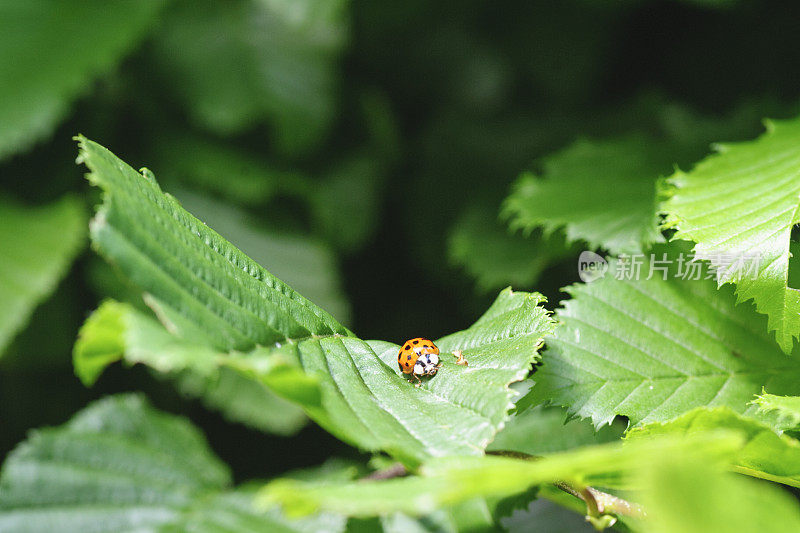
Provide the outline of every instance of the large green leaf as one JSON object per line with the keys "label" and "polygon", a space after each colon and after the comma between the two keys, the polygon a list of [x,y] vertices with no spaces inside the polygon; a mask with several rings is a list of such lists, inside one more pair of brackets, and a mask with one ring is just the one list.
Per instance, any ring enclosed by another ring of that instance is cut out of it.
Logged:
{"label": "large green leaf", "polygon": [[800,530],[800,511],[793,496],[772,486],[723,472],[697,457],[671,457],[669,461],[655,461],[645,464],[639,477],[644,495],[643,503],[648,511],[647,521],[641,525],[641,531],[660,533],[706,533],[711,531],[762,532],[772,532],[776,533]]}
{"label": "large green leaf", "polygon": [[55,289],[57,283],[65,272],[83,243],[85,236],[85,215],[83,207],[75,198],[66,197],[56,202],[42,207],[24,207],[0,198],[0,218],[4,222],[0,231],[0,246],[3,256],[0,266],[0,355],[16,333],[26,324],[35,306]]}
{"label": "large green leaf", "polygon": [[139,395],[122,395],[95,402],[61,427],[38,430],[8,456],[0,473],[0,530],[7,532],[92,532],[219,531],[249,527],[261,531],[342,531],[345,521],[330,515],[319,515],[300,521],[288,520],[279,512],[258,513],[252,505],[252,493],[246,489],[229,490],[231,479],[227,468],[213,454],[199,431],[186,420],[154,410]]}
{"label": "large green leaf", "polygon": [[[542,339],[554,327],[546,311],[540,306],[541,296],[507,290],[472,328],[437,341],[442,350],[442,367],[436,375],[417,388],[397,369],[398,345],[380,341],[367,342],[350,337],[316,338],[255,349],[248,353],[222,353],[208,346],[170,334],[152,318],[124,304],[107,302],[87,320],[75,348],[75,370],[86,383],[92,383],[107,365],[124,357],[128,363],[144,363],[168,375],[187,370],[202,376],[215,376],[221,367],[237,371],[303,407],[312,418],[336,436],[363,449],[373,451],[383,450],[412,465],[430,456],[480,454],[502,426],[517,394],[507,386],[526,377]],[[461,350],[469,363],[468,367],[456,365],[452,350]]]}
{"label": "large green leaf", "polygon": [[767,133],[755,141],[718,146],[718,153],[703,160],[690,172],[677,172],[670,177],[664,191],[669,197],[661,206],[667,215],[666,226],[678,228],[674,238],[696,242],[694,250],[697,258],[707,260],[714,266],[718,284],[735,283],[739,301],[753,300],[759,312],[769,316],[768,326],[785,352],[791,353],[795,336],[800,336],[800,291],[787,286],[791,229],[800,219],[800,120],[767,122]]}
{"label": "large green leaf", "polygon": [[164,2],[160,0],[109,3],[102,0],[66,0],[55,3],[43,0],[31,0],[22,2],[7,1],[0,4],[0,78],[3,82],[0,98],[0,159],[22,149],[48,134],[67,113],[72,100],[85,90],[94,77],[111,69],[143,36]]}
{"label": "large green leaf", "polygon": [[656,180],[661,174],[669,172],[676,155],[669,149],[674,147],[645,136],[633,136],[597,142],[582,140],[544,160],[542,177],[525,174],[516,182],[512,194],[507,198],[503,210],[513,228],[530,232],[533,228],[542,227],[549,233],[564,228],[568,241],[584,240],[593,248],[604,248],[614,253],[630,253],[640,251],[648,245],[663,240],[657,228],[656,203]]}
{"label": "large green leaf", "polygon": [[[517,393],[509,389],[509,384],[524,378],[537,358],[543,336],[552,331],[553,321],[540,304],[542,295],[504,290],[492,306],[472,327],[436,341],[442,351],[443,366],[436,376],[417,389],[397,368],[397,345],[379,341],[366,342],[353,337],[329,315],[294,292],[178,206],[173,198],[161,192],[150,173],[138,174],[100,146],[83,139],[81,157],[93,171],[89,178],[106,189],[105,202],[93,223],[93,238],[98,248],[147,293],[146,300],[166,329],[146,314],[118,303],[107,303],[85,324],[75,350],[76,371],[87,384],[93,382],[105,366],[116,360],[144,363],[164,373],[187,371],[212,376],[222,367],[234,369],[264,384],[278,394],[301,405],[314,420],[340,438],[368,451],[384,450],[411,465],[433,455],[481,454],[503,423]],[[450,352],[461,350],[470,367],[456,365]]]}
{"label": "large green leaf", "polygon": [[337,60],[347,37],[346,4],[344,0],[303,0],[295,2],[242,0],[228,3],[185,1],[175,3],[169,12],[162,30],[154,41],[154,58],[166,77],[172,81],[170,85],[197,122],[221,134],[238,133],[265,120],[271,125],[277,147],[286,152],[300,153],[320,140],[334,117],[338,81]]}
{"label": "large green leaf", "polygon": [[280,504],[290,516],[300,516],[324,510],[334,510],[352,516],[368,516],[399,511],[412,516],[424,515],[444,506],[454,505],[478,497],[496,497],[516,494],[538,484],[566,481],[579,488],[596,481],[622,487],[630,487],[630,476],[648,462],[660,462],[680,455],[699,456],[708,461],[726,460],[742,443],[732,434],[716,433],[685,438],[646,439],[623,447],[618,443],[590,447],[533,460],[527,460],[504,457],[458,457],[434,459],[424,464],[417,475],[381,481],[319,484],[282,479],[271,482],[263,490],[261,500],[266,504]]}
{"label": "large green leaf", "polygon": [[745,444],[737,454],[733,464],[736,471],[749,475],[794,486],[800,488],[800,442],[792,438],[778,435],[772,428],[758,421],[743,417],[726,408],[712,409],[698,408],[669,422],[649,424],[639,428],[635,428],[625,437],[628,441],[662,435],[692,435],[696,433],[727,429],[740,431],[745,439]]}
{"label": "large green leaf", "polygon": [[[628,416],[632,423],[666,421],[699,406],[719,407],[726,406],[739,413],[756,411],[749,403],[762,389],[779,394],[800,394],[800,352],[787,357],[767,332],[764,319],[748,305],[736,305],[732,287],[717,290],[713,281],[702,279],[706,271],[699,270],[683,279],[677,277],[678,267],[689,273],[685,253],[683,263],[674,249],[668,256],[660,249],[656,254],[656,261],[671,261],[672,268],[665,274],[655,269],[649,280],[650,267],[661,268],[665,265],[638,258],[624,262],[613,261],[605,278],[590,283],[571,286],[565,290],[572,296],[556,314],[562,324],[548,340],[543,366],[534,374],[535,385],[529,398],[535,402],[550,401],[568,407],[571,413],[590,418],[599,426],[611,422],[616,415]],[[626,279],[641,259],[641,279]]]}
{"label": "large green leaf", "polygon": [[91,223],[91,235],[94,246],[132,281],[156,301],[164,316],[176,330],[195,338],[203,339],[216,348],[247,350],[258,344],[268,345],[289,338],[350,333],[331,316],[286,285],[183,209],[175,199],[163,193],[149,171],[140,174],[98,144],[80,137],[80,160],[92,170],[87,179],[104,190],[104,203]]}

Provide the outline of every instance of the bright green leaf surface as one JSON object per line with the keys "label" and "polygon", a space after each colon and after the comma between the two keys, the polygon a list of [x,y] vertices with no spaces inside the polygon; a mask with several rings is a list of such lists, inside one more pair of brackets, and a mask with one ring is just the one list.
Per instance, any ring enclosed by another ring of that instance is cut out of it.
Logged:
{"label": "bright green leaf surface", "polygon": [[239,133],[265,120],[271,125],[277,147],[286,153],[300,153],[316,144],[325,133],[334,115],[338,83],[336,63],[346,38],[346,3],[341,0],[312,1],[303,0],[289,3],[280,1],[254,1],[227,3],[185,1],[174,4],[154,43],[155,59],[197,122],[221,134]]}
{"label": "bright green leaf surface", "polygon": [[80,160],[92,170],[87,179],[104,190],[104,203],[91,224],[92,243],[106,258],[119,267],[132,282],[151,295],[177,330],[196,339],[202,339],[221,350],[248,350],[259,344],[266,345],[289,338],[350,333],[331,316],[286,285],[183,209],[174,198],[162,192],[151,173],[140,174],[102,147],[84,138],[80,138]]}
{"label": "bright green leaf surface", "polygon": [[640,477],[645,496],[644,503],[649,517],[639,530],[658,533],[687,533],[730,532],[754,533],[771,532],[775,533],[800,530],[800,511],[794,498],[788,493],[773,486],[719,471],[698,458],[676,457],[669,461],[656,461],[645,465]]}
{"label": "bright green leaf surface", "polygon": [[321,510],[333,509],[351,516],[368,516],[399,511],[414,516],[425,515],[443,506],[453,505],[481,496],[506,496],[522,492],[534,485],[559,481],[569,481],[577,484],[615,480],[615,484],[628,485],[625,480],[643,464],[682,454],[695,455],[714,461],[729,457],[741,444],[739,439],[731,435],[715,434],[681,439],[668,438],[648,440],[623,447],[618,443],[597,446],[550,456],[537,460],[526,460],[501,457],[459,457],[435,459],[425,464],[418,475],[381,481],[334,484],[301,483],[293,480],[276,480],[264,488],[261,498],[265,504],[278,503],[290,516],[308,514]]}
{"label": "bright green leaf surface", "polygon": [[300,520],[288,520],[278,511],[258,512],[252,504],[252,491],[247,489],[227,490],[231,482],[229,471],[212,453],[201,433],[185,419],[153,410],[139,395],[119,395],[96,402],[77,414],[71,421],[61,427],[38,430],[8,456],[0,473],[0,529],[4,532],[31,532],[54,531],[70,533],[135,531],[139,532],[176,531],[212,532],[253,530],[257,531],[314,532],[342,531],[344,519],[330,515],[319,515]]}
{"label": "bright green leaf surface", "polygon": [[780,430],[786,430],[797,429],[800,425],[800,396],[778,396],[771,394],[761,394],[753,401],[758,407],[759,412],[766,413],[771,413],[777,415],[777,425]]}
{"label": "bright green leaf surface", "polygon": [[285,282],[343,323],[347,323],[350,317],[350,308],[341,285],[341,278],[336,258],[330,248],[317,239],[303,235],[284,232],[264,226],[239,209],[204,196],[182,190],[175,192],[182,205],[195,216],[230,240],[232,244],[259,264],[268,265],[272,274]]}
{"label": "bright green leaf surface", "polygon": [[642,135],[618,139],[599,141],[580,141],[545,159],[541,178],[530,174],[523,175],[516,183],[504,206],[504,214],[509,217],[511,228],[529,231],[542,226],[548,234],[564,227],[568,242],[585,240],[591,248],[603,248],[615,253],[633,253],[646,248],[649,244],[663,240],[657,228],[656,203],[656,178],[669,171],[676,155],[670,152],[664,144]]}
{"label": "bright green leaf surface", "polygon": [[102,0],[66,0],[55,3],[44,0],[28,0],[21,2],[0,2],[0,78],[3,82],[0,100],[0,159],[25,148],[35,141],[47,135],[65,116],[73,99],[86,89],[93,78],[111,69],[143,36],[164,2],[160,0],[109,3]]}
{"label": "bright green leaf surface", "polygon": [[[379,341],[367,342],[348,337],[313,339],[241,353],[223,354],[206,345],[171,335],[153,319],[123,304],[107,301],[87,322],[75,347],[75,371],[88,383],[93,382],[105,366],[123,357],[130,363],[143,363],[168,374],[189,370],[202,376],[215,375],[219,366],[229,367],[269,387],[278,394],[302,406],[313,419],[336,436],[365,450],[374,451],[383,450],[408,463],[414,464],[430,456],[480,454],[502,426],[517,394],[507,386],[525,377],[532,362],[537,359],[542,337],[552,330],[553,324],[546,311],[538,305],[541,296],[507,290],[472,328],[437,341],[442,350],[442,366],[437,375],[417,388],[398,370],[396,357],[399,346]],[[449,351],[460,349],[469,362],[469,367],[458,366]]]}
{"label": "bright green leaf surface", "polygon": [[82,205],[73,198],[67,197],[49,205],[40,207],[25,207],[0,199],[0,219],[2,223],[0,230],[0,248],[3,257],[0,263],[0,355],[16,333],[26,324],[36,305],[52,292],[84,242],[85,234],[85,214]]}
{"label": "bright green leaf surface", "polygon": [[[643,261],[639,280],[615,279],[632,272],[613,261],[605,278],[591,283],[571,286],[565,290],[572,296],[556,314],[562,324],[548,341],[543,366],[536,371],[531,397],[536,402],[552,401],[583,417],[590,417],[597,426],[611,422],[616,415],[628,416],[632,423],[666,421],[699,406],[728,407],[739,413],[755,411],[749,403],[762,389],[779,394],[800,394],[800,353],[787,357],[766,331],[766,321],[748,305],[736,305],[731,287],[717,290],[712,280],[675,278],[678,269],[672,268],[664,281],[662,272],[655,270],[649,281],[650,267],[665,266]],[[680,255],[666,255],[676,268]]]}
{"label": "bright green leaf surface", "polygon": [[696,433],[726,429],[740,431],[745,439],[745,446],[737,453],[733,468],[742,473],[794,486],[800,486],[800,442],[789,437],[777,435],[772,428],[758,421],[740,416],[728,409],[712,409],[698,408],[669,422],[650,424],[632,430],[626,437],[628,441],[662,435],[691,435]]}
{"label": "bright green leaf surface", "polygon": [[778,343],[786,353],[792,353],[793,339],[800,334],[800,291],[787,287],[791,229],[800,219],[800,120],[767,122],[768,132],[755,141],[719,146],[719,153],[708,157],[687,173],[679,171],[669,178],[665,193],[670,196],[661,206],[667,217],[667,226],[678,228],[674,238],[696,242],[694,250],[697,258],[708,260],[715,267],[718,284],[735,283],[739,301],[753,300],[759,312],[769,316],[769,331],[774,331]]}

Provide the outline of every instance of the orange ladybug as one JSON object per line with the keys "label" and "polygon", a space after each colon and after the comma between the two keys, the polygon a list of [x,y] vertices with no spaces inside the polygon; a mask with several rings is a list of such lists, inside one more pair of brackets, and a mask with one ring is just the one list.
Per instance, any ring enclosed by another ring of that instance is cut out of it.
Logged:
{"label": "orange ladybug", "polygon": [[398,354],[398,364],[401,371],[405,374],[411,374],[419,383],[419,376],[432,376],[436,374],[440,365],[439,354],[439,349],[431,340],[420,337],[408,340],[403,345]]}

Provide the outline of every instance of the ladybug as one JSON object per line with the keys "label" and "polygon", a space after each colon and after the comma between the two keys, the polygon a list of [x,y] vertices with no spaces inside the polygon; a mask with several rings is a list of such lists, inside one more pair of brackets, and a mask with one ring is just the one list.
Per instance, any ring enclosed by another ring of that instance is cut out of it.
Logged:
{"label": "ladybug", "polygon": [[436,374],[440,365],[439,354],[439,348],[430,340],[421,337],[408,340],[403,345],[398,354],[398,364],[401,371],[405,374],[411,374],[419,383],[419,376],[432,376]]}

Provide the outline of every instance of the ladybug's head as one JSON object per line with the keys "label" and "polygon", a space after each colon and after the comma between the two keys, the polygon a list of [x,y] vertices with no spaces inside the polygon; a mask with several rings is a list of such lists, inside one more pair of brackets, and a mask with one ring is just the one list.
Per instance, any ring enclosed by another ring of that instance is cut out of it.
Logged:
{"label": "ladybug's head", "polygon": [[420,376],[426,375],[431,376],[435,375],[438,370],[439,364],[439,358],[437,354],[433,353],[426,353],[419,356],[414,366],[414,374]]}

